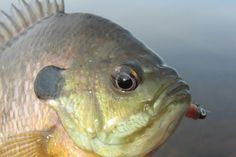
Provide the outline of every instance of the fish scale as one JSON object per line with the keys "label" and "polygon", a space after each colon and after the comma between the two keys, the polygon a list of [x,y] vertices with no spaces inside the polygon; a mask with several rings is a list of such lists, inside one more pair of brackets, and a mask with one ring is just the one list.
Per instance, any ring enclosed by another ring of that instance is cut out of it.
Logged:
{"label": "fish scale", "polygon": [[[8,41],[10,46],[5,46],[4,50],[0,54],[0,64],[2,68],[1,70],[1,78],[4,82],[1,81],[1,91],[3,88],[5,92],[1,92],[0,111],[5,111],[2,113],[10,113],[4,116],[0,116],[0,120],[2,125],[0,127],[0,134],[4,133],[0,139],[0,144],[7,140],[7,137],[14,135],[23,133],[27,131],[44,130],[48,130],[57,120],[55,112],[47,106],[42,104],[35,96],[33,90],[33,85],[32,83],[37,73],[34,71],[39,71],[42,65],[42,62],[35,62],[29,58],[33,58],[29,55],[32,51],[32,47],[37,47],[37,41],[33,40],[28,45],[27,41],[19,44],[26,45],[21,49],[17,43],[21,39],[25,37],[30,30],[25,30],[24,33],[20,32],[20,37],[16,37],[16,40]],[[28,51],[23,51],[25,47]],[[6,67],[6,62],[8,64]]]}

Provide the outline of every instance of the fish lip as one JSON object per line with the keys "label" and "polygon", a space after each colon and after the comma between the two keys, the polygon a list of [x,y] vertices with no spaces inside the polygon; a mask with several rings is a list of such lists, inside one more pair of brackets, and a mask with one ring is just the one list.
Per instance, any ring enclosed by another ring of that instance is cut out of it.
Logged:
{"label": "fish lip", "polygon": [[182,101],[185,99],[191,99],[191,96],[189,92],[189,87],[185,81],[184,81],[179,77],[176,77],[169,79],[163,84],[164,88],[160,90],[157,90],[157,91],[154,97],[149,103],[150,106],[152,106],[153,112],[151,115],[153,116],[157,116],[158,114],[164,110],[170,105],[177,102]]}

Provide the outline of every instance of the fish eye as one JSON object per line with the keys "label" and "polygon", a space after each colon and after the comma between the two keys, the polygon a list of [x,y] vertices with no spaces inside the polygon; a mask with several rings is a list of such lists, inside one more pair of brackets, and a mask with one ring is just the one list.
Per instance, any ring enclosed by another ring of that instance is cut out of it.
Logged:
{"label": "fish eye", "polygon": [[137,87],[136,84],[137,84],[135,78],[134,79],[131,75],[124,73],[122,74],[121,74],[117,76],[115,82],[116,80],[116,86],[122,90],[125,91],[130,91],[136,88]]}
{"label": "fish eye", "polygon": [[138,86],[140,82],[141,79],[140,78],[138,75],[138,74],[134,68],[130,67],[127,65],[123,65],[116,68],[112,75],[112,80],[113,86],[117,89],[122,92],[126,92],[135,90]]}

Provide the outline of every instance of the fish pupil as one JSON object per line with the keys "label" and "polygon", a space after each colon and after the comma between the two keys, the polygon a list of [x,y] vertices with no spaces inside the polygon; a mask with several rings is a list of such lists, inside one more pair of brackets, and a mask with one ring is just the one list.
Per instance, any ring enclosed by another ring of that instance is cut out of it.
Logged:
{"label": "fish pupil", "polygon": [[121,74],[117,79],[117,84],[119,87],[120,88],[124,90],[128,90],[132,88],[134,86],[134,82],[133,78],[132,78],[126,74]]}

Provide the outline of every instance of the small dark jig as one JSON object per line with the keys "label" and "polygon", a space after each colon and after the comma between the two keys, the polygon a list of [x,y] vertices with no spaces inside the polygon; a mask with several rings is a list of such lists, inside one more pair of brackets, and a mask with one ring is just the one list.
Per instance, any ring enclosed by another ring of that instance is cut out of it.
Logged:
{"label": "small dark jig", "polygon": [[201,105],[197,104],[191,104],[186,113],[185,116],[189,118],[196,119],[194,120],[201,119],[205,119],[207,116],[207,112]]}

